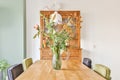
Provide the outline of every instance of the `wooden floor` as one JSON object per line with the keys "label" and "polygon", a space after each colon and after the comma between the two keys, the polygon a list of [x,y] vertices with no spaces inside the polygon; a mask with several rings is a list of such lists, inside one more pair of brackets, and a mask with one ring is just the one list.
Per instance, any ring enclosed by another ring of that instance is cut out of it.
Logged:
{"label": "wooden floor", "polygon": [[24,72],[17,78],[14,80],[106,80],[100,76],[92,70],[86,67],[86,66],[79,62],[75,60],[63,61],[62,62],[62,69],[60,70],[55,70],[53,69],[51,64],[51,60],[40,60],[42,61],[37,61]]}

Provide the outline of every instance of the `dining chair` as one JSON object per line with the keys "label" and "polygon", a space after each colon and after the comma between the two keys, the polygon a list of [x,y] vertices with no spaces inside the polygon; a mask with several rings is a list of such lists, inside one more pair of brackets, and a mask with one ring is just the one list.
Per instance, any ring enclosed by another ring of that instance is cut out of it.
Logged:
{"label": "dining chair", "polygon": [[23,69],[22,64],[17,64],[10,66],[7,70],[8,80],[15,80],[23,71]]}
{"label": "dining chair", "polygon": [[89,58],[83,58],[83,64],[90,68],[92,68],[92,64],[91,66],[92,63],[92,60]]}
{"label": "dining chair", "polygon": [[26,58],[24,59],[22,65],[23,63],[23,67],[24,71],[28,69],[33,63],[33,62],[32,58]]}
{"label": "dining chair", "polygon": [[107,80],[111,80],[110,74],[111,72],[110,68],[107,67],[107,66],[100,64],[95,64],[95,66],[93,68],[94,71],[103,77]]}

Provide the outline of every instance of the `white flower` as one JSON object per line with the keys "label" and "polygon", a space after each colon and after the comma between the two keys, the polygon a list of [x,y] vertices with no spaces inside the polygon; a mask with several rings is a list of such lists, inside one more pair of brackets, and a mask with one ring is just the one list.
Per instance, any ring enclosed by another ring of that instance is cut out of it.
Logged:
{"label": "white flower", "polygon": [[59,13],[55,11],[52,15],[51,13],[50,20],[50,22],[54,22],[54,25],[61,24],[62,24],[62,17]]}

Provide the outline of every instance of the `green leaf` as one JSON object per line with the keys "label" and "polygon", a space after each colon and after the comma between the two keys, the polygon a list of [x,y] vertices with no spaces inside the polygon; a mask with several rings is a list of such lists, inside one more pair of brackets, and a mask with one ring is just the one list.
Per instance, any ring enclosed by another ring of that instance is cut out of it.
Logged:
{"label": "green leaf", "polygon": [[33,37],[34,40],[38,35],[37,32]]}

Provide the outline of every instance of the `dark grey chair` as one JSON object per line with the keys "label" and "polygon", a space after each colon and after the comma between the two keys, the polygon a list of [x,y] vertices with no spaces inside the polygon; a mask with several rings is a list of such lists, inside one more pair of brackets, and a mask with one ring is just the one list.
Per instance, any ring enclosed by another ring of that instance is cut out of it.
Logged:
{"label": "dark grey chair", "polygon": [[90,68],[92,68],[92,64],[91,66],[92,63],[92,60],[89,58],[84,58],[83,60],[83,64]]}
{"label": "dark grey chair", "polygon": [[15,64],[17,65],[12,65],[12,66],[8,68],[7,72],[8,76],[8,80],[15,80],[15,78],[17,78],[23,71],[23,69],[22,64]]}

